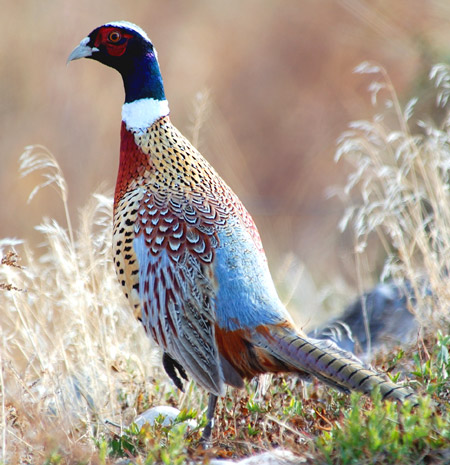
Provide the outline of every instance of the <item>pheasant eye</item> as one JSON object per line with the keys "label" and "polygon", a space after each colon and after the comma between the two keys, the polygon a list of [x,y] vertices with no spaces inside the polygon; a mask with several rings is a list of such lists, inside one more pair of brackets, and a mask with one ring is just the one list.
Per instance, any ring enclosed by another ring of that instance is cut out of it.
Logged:
{"label": "pheasant eye", "polygon": [[108,38],[109,42],[113,43],[117,43],[119,42],[121,38],[121,34],[117,31],[112,31],[108,36]]}

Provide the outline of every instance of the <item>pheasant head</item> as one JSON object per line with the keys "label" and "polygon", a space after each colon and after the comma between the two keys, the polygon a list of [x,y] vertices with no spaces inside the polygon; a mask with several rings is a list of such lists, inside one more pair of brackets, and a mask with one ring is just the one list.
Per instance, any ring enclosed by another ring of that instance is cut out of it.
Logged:
{"label": "pheasant head", "polygon": [[169,114],[169,109],[165,94],[156,50],[148,36],[140,27],[125,21],[118,21],[105,24],[95,29],[86,37],[80,43],[69,56],[68,61],[84,58],[90,58],[117,70],[122,76],[125,92],[125,102],[122,113],[123,119],[128,127],[149,127],[154,121]]}

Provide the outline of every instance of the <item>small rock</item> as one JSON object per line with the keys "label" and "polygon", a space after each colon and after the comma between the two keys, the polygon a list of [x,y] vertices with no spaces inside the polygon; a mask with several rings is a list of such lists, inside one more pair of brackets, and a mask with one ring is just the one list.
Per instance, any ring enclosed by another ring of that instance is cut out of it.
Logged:
{"label": "small rock", "polygon": [[210,465],[301,465],[302,463],[306,463],[306,459],[296,456],[291,451],[280,449],[275,449],[275,450],[243,459],[239,461],[233,461],[216,459],[210,460]]}
{"label": "small rock", "polygon": [[[134,421],[140,429],[146,422],[152,426],[155,424],[155,421],[161,414],[164,418],[162,425],[166,427],[171,425],[180,413],[179,409],[169,406],[157,406],[153,407],[139,415]],[[197,427],[197,422],[191,419],[185,421],[191,429]]]}

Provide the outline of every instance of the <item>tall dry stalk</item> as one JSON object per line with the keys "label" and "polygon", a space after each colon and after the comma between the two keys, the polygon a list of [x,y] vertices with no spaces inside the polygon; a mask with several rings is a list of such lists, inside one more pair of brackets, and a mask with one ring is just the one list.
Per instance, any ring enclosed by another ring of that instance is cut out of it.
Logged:
{"label": "tall dry stalk", "polygon": [[[345,159],[353,168],[344,188],[341,192],[350,203],[340,224],[342,231],[351,225],[354,235],[357,267],[360,274],[371,235],[376,235],[384,250],[386,257],[381,279],[391,278],[412,287],[413,309],[420,321],[428,327],[442,324],[444,318],[448,324],[449,281],[448,264],[450,260],[450,195],[449,191],[450,153],[449,118],[445,119],[441,127],[422,121],[411,124],[417,99],[412,99],[402,108],[388,75],[382,67],[372,63],[362,63],[355,72],[373,74],[376,78],[369,87],[374,105],[382,109],[371,120],[353,121],[338,142],[336,160]],[[439,87],[438,104],[446,103],[449,93],[450,74],[448,67],[438,66],[433,68],[430,75]]]}

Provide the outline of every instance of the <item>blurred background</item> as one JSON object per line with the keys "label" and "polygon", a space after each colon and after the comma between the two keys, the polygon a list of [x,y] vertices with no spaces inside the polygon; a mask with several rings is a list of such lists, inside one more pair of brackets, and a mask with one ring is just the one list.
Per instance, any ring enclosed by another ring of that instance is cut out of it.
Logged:
{"label": "blurred background", "polygon": [[[38,248],[40,237],[34,228],[45,215],[64,223],[63,205],[53,189],[43,190],[27,205],[28,194],[41,180],[38,172],[21,180],[18,174],[18,159],[27,144],[41,144],[48,148],[59,161],[68,183],[70,212],[76,225],[77,211],[100,186],[112,193],[118,165],[119,133],[123,92],[119,75],[94,62],[82,61],[65,66],[69,53],[92,29],[108,21],[123,19],[137,23],[147,32],[157,48],[174,124],[188,137],[195,139],[199,149],[233,188],[254,217],[260,231],[273,273],[287,300],[315,302],[309,311],[321,308],[319,293],[331,283],[357,288],[351,235],[341,234],[336,227],[345,207],[337,198],[326,198],[327,187],[345,184],[346,164],[333,162],[337,138],[351,120],[370,118],[374,112],[367,89],[371,77],[353,74],[354,67],[364,60],[376,61],[386,69],[403,103],[413,96],[419,96],[428,116],[435,96],[427,76],[433,63],[448,61],[450,49],[450,3],[445,0],[338,0],[334,1],[296,0],[146,0],[122,1],[0,0],[3,21],[0,53],[0,185],[1,212],[0,237],[22,237]],[[203,123],[197,133],[199,108]],[[381,259],[373,264],[374,279]],[[313,319],[303,311],[302,321]]]}

